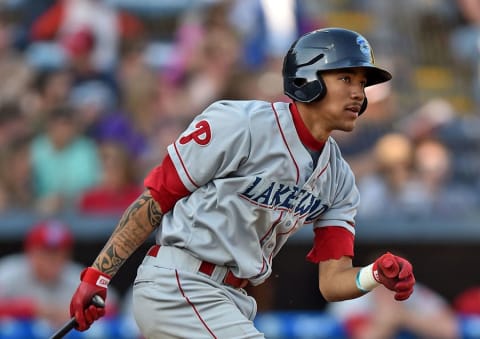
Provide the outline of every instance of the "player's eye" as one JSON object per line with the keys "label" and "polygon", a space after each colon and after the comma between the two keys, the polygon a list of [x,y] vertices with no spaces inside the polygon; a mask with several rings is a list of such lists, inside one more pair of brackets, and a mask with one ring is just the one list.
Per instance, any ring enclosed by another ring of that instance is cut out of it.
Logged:
{"label": "player's eye", "polygon": [[341,75],[340,80],[344,82],[349,83],[351,82],[351,77],[348,75],[344,75],[346,76],[342,76]]}

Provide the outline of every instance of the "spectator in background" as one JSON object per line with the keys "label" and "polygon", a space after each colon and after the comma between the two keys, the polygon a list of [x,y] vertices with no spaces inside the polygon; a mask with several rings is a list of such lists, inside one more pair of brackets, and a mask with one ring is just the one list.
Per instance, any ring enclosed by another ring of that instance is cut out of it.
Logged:
{"label": "spectator in background", "polygon": [[29,67],[25,60],[19,52],[14,49],[13,42],[14,36],[12,24],[6,12],[2,9],[0,9],[0,79],[3,79],[0,83],[0,104],[7,102],[16,101],[20,99],[25,91],[26,91],[34,73],[33,69]]}
{"label": "spectator in background", "polygon": [[107,115],[116,108],[116,100],[115,95],[109,87],[100,81],[89,81],[73,87],[68,96],[68,102],[72,107],[75,110],[81,133],[92,136],[97,126],[104,116]]}
{"label": "spectator in background", "polygon": [[134,15],[117,8],[108,1],[88,0],[61,0],[56,2],[33,22],[31,30],[31,41],[52,40],[65,43],[71,52],[78,52],[91,51],[92,65],[95,70],[102,72],[110,72],[116,64],[120,44],[124,41],[130,39],[135,39],[142,35],[144,30],[143,25]]}
{"label": "spectator in background", "polygon": [[454,180],[452,176],[452,161],[448,148],[438,139],[424,138],[415,143],[406,135],[398,133],[389,133],[380,139],[374,149],[374,163],[377,170],[372,174],[359,179],[358,187],[362,195],[362,203],[359,209],[359,217],[404,217],[427,218],[436,216],[445,217],[466,216],[473,213],[478,206],[479,200],[474,191],[470,188]]}
{"label": "spectator in background", "polygon": [[22,111],[20,107],[16,101],[12,101],[10,102],[0,103],[0,152],[6,150],[11,143],[20,138],[31,135],[33,131],[29,123],[26,115],[24,111]]}
{"label": "spectator in background", "polygon": [[67,60],[65,68],[71,73],[73,81],[72,88],[93,82],[100,82],[109,87],[116,97],[119,97],[118,88],[118,83],[113,71],[108,71],[97,68],[94,63],[93,54],[94,50],[98,43],[95,39],[94,34],[88,28],[84,28],[72,33],[64,38],[61,42],[61,46],[65,51]]}
{"label": "spectator in background", "polygon": [[434,139],[424,139],[418,143],[415,147],[413,158],[413,163],[417,181],[421,188],[422,196],[421,203],[423,216],[429,216],[453,217],[466,216],[474,211],[478,206],[478,198],[475,192],[469,187],[464,186],[454,180],[452,176],[452,160],[450,152],[447,148],[441,141]]}
{"label": "spectator in background", "polygon": [[186,118],[191,118],[193,113],[206,108],[209,104],[218,99],[227,85],[234,70],[239,65],[241,44],[238,34],[230,24],[226,17],[228,14],[228,6],[220,2],[221,3],[209,7],[201,23],[202,38],[198,47],[190,61],[185,76],[186,81],[182,87],[183,89],[179,104],[183,103],[187,103],[183,110],[186,114]]}
{"label": "spectator in background", "polygon": [[[147,61],[147,52],[146,48],[149,43],[145,40],[136,40],[123,44],[117,69],[116,75],[119,82],[121,97],[121,109],[126,112],[125,116],[129,121],[132,129],[148,138],[157,133],[152,122],[162,115],[173,115],[178,114],[178,106],[175,99],[175,95],[170,95],[177,92],[172,83],[165,84],[163,87],[160,81],[159,73],[164,71],[161,67],[157,68]],[[154,60],[162,59],[162,56],[152,52]],[[169,108],[167,102],[172,103]],[[175,59],[180,56],[175,55]],[[161,96],[160,93],[165,94]]]}
{"label": "spectator in background", "polygon": [[358,186],[362,199],[358,212],[358,217],[401,217],[418,215],[423,207],[420,205],[424,195],[415,180],[413,168],[413,154],[414,146],[410,139],[404,135],[399,133],[389,133],[380,138],[373,148],[373,163],[374,171],[370,174],[359,179]]}
{"label": "spectator in background", "polygon": [[131,204],[140,194],[143,190],[143,186],[139,184],[134,162],[127,149],[121,143],[110,141],[105,141],[99,147],[102,166],[101,180],[100,183],[86,190],[80,195],[79,204],[79,211],[83,213],[92,214],[114,215],[119,214]]}
{"label": "spectator in background", "polygon": [[[232,1],[232,5],[227,17],[241,36],[243,53],[242,58],[243,66],[252,69],[260,69],[272,59],[283,59],[283,55],[288,49],[291,42],[304,33],[311,30],[315,27],[318,28],[324,26],[315,21],[319,20],[308,16],[310,13],[306,9],[304,5],[304,1],[292,0],[241,0],[237,1]],[[317,6],[324,6],[322,3]]]}
{"label": "spectator in background", "polygon": [[15,140],[11,141],[6,147],[5,151],[0,153],[0,213],[17,213],[20,211],[29,211],[34,203],[31,162],[30,151],[31,137],[20,137]]}
{"label": "spectator in background", "polygon": [[92,81],[78,86],[71,91],[68,101],[75,111],[77,116],[80,130],[84,135],[90,137],[97,143],[101,143],[105,141],[115,141],[121,144],[135,157],[141,156],[145,149],[146,145],[146,136],[144,136],[131,118],[131,114],[118,105],[112,92],[109,88],[100,82]]}
{"label": "spectator in background", "polygon": [[133,124],[129,114],[121,110],[117,110],[108,112],[102,116],[100,118],[90,131],[88,135],[94,139],[98,143],[111,140],[115,141],[123,145],[131,154],[134,159],[139,158],[146,152],[148,140],[146,136],[141,133]]}
{"label": "spectator in background", "polygon": [[166,149],[185,129],[188,125],[187,121],[182,117],[168,116],[160,119],[152,125],[154,128],[155,132],[148,140],[148,144],[145,152],[141,158],[141,163],[140,174],[143,175],[147,174],[151,169],[155,167],[158,162],[163,160],[163,159],[167,153]]}
{"label": "spectator in background", "polygon": [[473,285],[466,288],[453,298],[453,306],[456,312],[461,316],[480,316],[480,285]]}
{"label": "spectator in background", "polygon": [[[34,225],[27,233],[24,243],[24,252],[7,256],[0,259],[0,318],[11,318],[47,321],[54,329],[70,319],[68,310],[70,297],[76,288],[78,277],[82,268],[72,260],[73,236],[67,225],[57,220],[45,220]],[[107,301],[107,313],[113,316],[116,312],[117,298],[116,292],[112,291],[114,296]]]}
{"label": "spectator in background", "polygon": [[461,24],[450,31],[450,38],[448,47],[453,51],[453,60],[457,62],[458,69],[464,71],[465,75],[472,75],[471,80],[472,86],[472,92],[470,94],[474,100],[477,107],[480,102],[480,65],[478,61],[480,56],[480,2],[476,0],[456,0],[456,4],[461,21]]}
{"label": "spectator in background", "polygon": [[180,19],[175,35],[175,39],[173,47],[174,62],[168,65],[160,73],[160,100],[169,108],[173,110],[167,113],[181,114],[187,120],[191,119],[195,113],[205,108],[214,101],[219,99],[230,80],[232,73],[240,67],[241,41],[237,32],[228,20],[229,2],[222,1],[206,6],[201,12],[197,9],[186,11]]}
{"label": "spectator in background", "polygon": [[[440,97],[433,97],[422,104],[409,115],[398,121],[397,127],[399,131],[406,135],[416,144],[422,144],[423,141],[435,140],[443,145],[449,155],[446,158],[453,157],[447,161],[440,161],[448,163],[448,173],[446,173],[449,186],[456,185],[456,194],[461,189],[468,195],[464,188],[462,189],[459,185],[463,185],[473,192],[475,191],[474,185],[478,179],[478,169],[480,165],[480,158],[477,156],[480,149],[480,138],[478,132],[480,125],[480,120],[475,115],[470,115],[460,116],[451,102]],[[470,202],[465,206],[471,206]],[[417,174],[423,176],[421,172]],[[433,154],[439,154],[438,151]],[[452,196],[450,195],[447,200]]]}
{"label": "spectator in background", "polygon": [[143,24],[134,16],[118,8],[106,1],[88,0],[61,0],[56,3],[34,21],[31,30],[31,39],[35,42],[48,41],[55,42],[65,54],[66,66],[72,73],[74,86],[80,85],[86,82],[99,81],[110,87],[118,100],[120,95],[118,82],[116,78],[115,69],[118,62],[117,58],[122,44],[131,39],[136,39],[143,36]]}
{"label": "spectator in background", "polygon": [[434,138],[438,136],[442,129],[448,128],[457,120],[456,113],[452,104],[448,101],[439,97],[433,97],[423,103],[411,113],[399,120],[397,124],[398,128],[414,142],[418,142],[424,139]]}
{"label": "spectator in background", "polygon": [[262,100],[272,102],[279,100],[287,100],[282,88],[283,80],[279,74],[281,73],[281,69],[275,69],[265,68],[262,72],[256,71],[257,72],[243,70],[233,73],[229,82],[223,93],[222,97],[233,100],[246,100],[253,97],[258,100]]}
{"label": "spectator in background", "polygon": [[357,299],[338,302],[327,305],[326,311],[332,315],[344,325],[349,338],[356,339],[414,338],[424,338],[451,339],[460,338],[459,322],[453,309],[441,295],[421,283],[417,282],[413,293],[409,299],[403,303],[395,301],[392,297],[391,292],[382,286],[369,293]]}
{"label": "spectator in background", "polygon": [[45,127],[45,123],[47,119],[47,114],[57,106],[65,104],[71,90],[73,81],[71,73],[67,70],[62,68],[55,68],[53,69],[39,69],[36,73],[34,78],[27,92],[22,99],[21,106],[25,110],[25,114],[30,124],[35,131],[40,131]]}
{"label": "spectator in background", "polygon": [[86,189],[98,183],[100,172],[100,162],[97,147],[94,141],[78,133],[75,113],[70,107],[64,106],[56,108],[49,112],[46,131],[36,136],[32,143],[31,154],[33,175],[35,186],[34,187],[38,211],[48,215],[58,213],[73,206],[75,198]]}

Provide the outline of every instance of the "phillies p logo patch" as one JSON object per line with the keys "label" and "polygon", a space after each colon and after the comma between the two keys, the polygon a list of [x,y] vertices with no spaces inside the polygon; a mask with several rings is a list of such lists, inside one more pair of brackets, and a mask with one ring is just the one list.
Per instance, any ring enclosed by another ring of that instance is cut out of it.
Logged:
{"label": "phillies p logo patch", "polygon": [[180,138],[179,141],[180,144],[186,144],[191,141],[193,141],[200,145],[204,146],[208,144],[210,142],[211,138],[211,129],[209,123],[205,120],[200,120],[195,126],[195,130],[188,134]]}

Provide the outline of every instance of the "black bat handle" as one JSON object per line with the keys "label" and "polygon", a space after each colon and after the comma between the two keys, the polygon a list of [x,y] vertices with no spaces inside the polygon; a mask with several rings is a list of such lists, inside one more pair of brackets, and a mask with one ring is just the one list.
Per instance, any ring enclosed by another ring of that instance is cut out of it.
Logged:
{"label": "black bat handle", "polygon": [[[53,335],[50,339],[59,339],[63,338],[66,334],[74,328],[76,324],[76,320],[75,317],[73,317],[66,323],[55,333]],[[94,296],[91,303],[97,307],[101,307],[101,308],[105,307],[105,303],[103,299],[99,296],[98,295],[94,295]]]}
{"label": "black bat handle", "polygon": [[76,320],[75,317],[73,317],[66,323],[55,333],[53,335],[50,339],[60,339],[64,337],[69,331],[73,329],[76,324]]}

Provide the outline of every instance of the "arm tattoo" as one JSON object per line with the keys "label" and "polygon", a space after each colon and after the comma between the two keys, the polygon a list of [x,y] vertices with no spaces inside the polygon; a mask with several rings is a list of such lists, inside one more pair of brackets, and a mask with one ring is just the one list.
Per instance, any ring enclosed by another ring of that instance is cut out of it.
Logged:
{"label": "arm tattoo", "polygon": [[124,263],[160,224],[163,214],[157,202],[153,199],[148,191],[146,191],[130,205],[124,213],[112,235],[94,262],[93,266],[103,272],[112,276],[116,274],[119,269]]}

